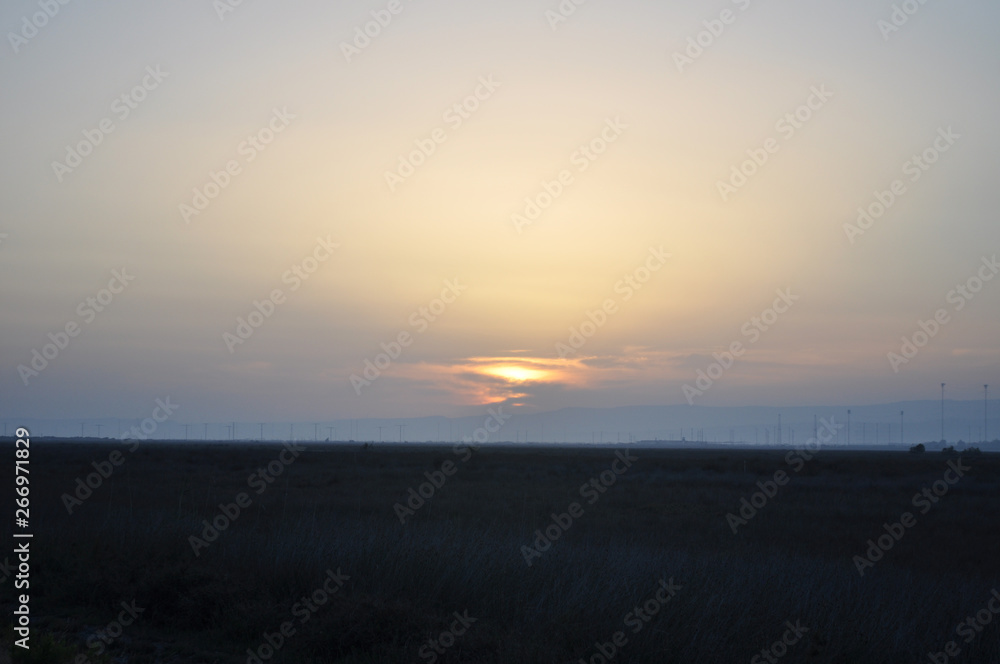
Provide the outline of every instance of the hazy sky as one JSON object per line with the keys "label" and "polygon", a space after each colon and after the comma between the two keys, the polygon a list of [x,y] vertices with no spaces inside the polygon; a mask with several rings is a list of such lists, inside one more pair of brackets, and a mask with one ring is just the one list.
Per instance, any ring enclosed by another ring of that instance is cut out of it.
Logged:
{"label": "hazy sky", "polygon": [[[1000,130],[997,126],[1000,6],[989,0],[906,4],[911,16],[886,1],[584,2],[412,0],[339,3],[187,0],[168,3],[13,2],[0,8],[3,162],[0,184],[0,404],[4,417],[143,417],[155,397],[169,396],[183,407],[183,421],[469,414],[501,401],[531,409],[651,404],[776,405],[867,403],[934,397],[943,380],[952,398],[976,398],[1000,367],[1000,281],[989,261],[1000,252]],[[695,380],[736,341],[741,354],[710,383]],[[365,376],[366,360],[386,368]],[[858,224],[859,206],[875,213]]]}

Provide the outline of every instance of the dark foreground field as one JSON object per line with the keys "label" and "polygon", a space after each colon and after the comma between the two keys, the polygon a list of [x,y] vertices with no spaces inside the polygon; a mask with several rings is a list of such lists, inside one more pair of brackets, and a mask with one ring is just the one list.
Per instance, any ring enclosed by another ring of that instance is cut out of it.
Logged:
{"label": "dark foreground field", "polygon": [[[636,460],[615,462],[615,450],[483,449],[469,455],[438,449],[311,445],[280,462],[281,446],[161,445],[46,444],[32,443],[31,658],[15,647],[15,662],[286,662],[401,663],[405,662],[560,663],[840,662],[849,664],[929,662],[928,652],[940,653],[937,662],[1000,663],[1000,607],[991,593],[1000,587],[1000,455],[962,455],[960,479],[942,454],[820,452],[812,461],[787,463],[784,452],[630,450]],[[771,479],[780,470],[791,479],[734,534],[726,518]],[[81,503],[65,506],[79,479],[103,469],[113,450],[121,450],[120,465]],[[393,507],[430,480],[442,485],[410,514]],[[880,535],[892,547],[860,575],[857,563]],[[14,610],[10,568],[5,564],[3,609],[8,618]],[[559,538],[532,552],[539,528]],[[220,506],[242,502],[239,516],[220,516]],[[216,534],[204,526],[216,518],[225,529]],[[912,499],[927,486],[933,499]],[[892,526],[911,513],[910,527]],[[579,491],[593,477],[600,488]],[[257,475],[270,464],[277,477]],[[6,630],[4,651],[15,635]]]}

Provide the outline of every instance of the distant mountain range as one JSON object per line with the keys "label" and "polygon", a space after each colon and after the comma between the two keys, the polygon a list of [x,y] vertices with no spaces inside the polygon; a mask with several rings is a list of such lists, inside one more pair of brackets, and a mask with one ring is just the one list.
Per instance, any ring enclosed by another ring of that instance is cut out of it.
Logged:
{"label": "distant mountain range", "polygon": [[[569,443],[624,443],[640,441],[729,442],[772,446],[800,445],[813,436],[814,424],[826,420],[838,430],[830,445],[870,447],[942,441],[941,402],[927,400],[860,406],[771,407],[641,406],[607,408],[568,408],[547,412],[526,413],[486,406],[480,415],[455,418],[442,417],[345,419],[311,422],[185,422],[178,417],[158,423],[146,419],[144,436],[157,440],[273,440],[387,442],[458,442],[473,437],[490,442]],[[16,426],[26,426],[34,436],[112,438],[128,435],[133,426],[140,432],[144,421],[109,418],[80,420],[19,420],[10,417],[3,420],[6,436],[12,436]],[[981,444],[983,440],[984,401],[944,401],[944,438],[948,443]],[[1000,450],[1000,403],[990,400],[987,432]]]}

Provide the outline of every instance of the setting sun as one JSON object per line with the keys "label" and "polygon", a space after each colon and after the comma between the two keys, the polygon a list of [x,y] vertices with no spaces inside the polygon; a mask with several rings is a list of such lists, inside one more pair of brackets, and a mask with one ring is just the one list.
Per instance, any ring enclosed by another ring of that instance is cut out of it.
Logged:
{"label": "setting sun", "polygon": [[515,365],[503,365],[486,368],[483,373],[495,376],[514,382],[523,382],[540,380],[546,378],[550,373],[547,371]]}

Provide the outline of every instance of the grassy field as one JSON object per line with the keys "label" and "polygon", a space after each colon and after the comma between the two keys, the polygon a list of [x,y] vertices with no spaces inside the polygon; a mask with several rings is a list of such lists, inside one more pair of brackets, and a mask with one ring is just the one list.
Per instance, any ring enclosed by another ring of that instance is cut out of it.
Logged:
{"label": "grassy field", "polygon": [[[955,641],[945,662],[1000,662],[1000,622],[988,609],[993,589],[1000,589],[1000,455],[873,453],[823,451],[808,460],[777,451],[507,448],[473,450],[399,446],[142,444],[130,452],[127,444],[34,442],[32,450],[31,658],[16,647],[14,662],[343,662],[619,663],[808,662],[879,664],[925,662]],[[878,537],[892,544],[872,564],[858,566]],[[4,612],[12,614],[12,594],[3,593]],[[913,524],[895,527],[909,511]],[[971,616],[975,625],[955,630]]]}

